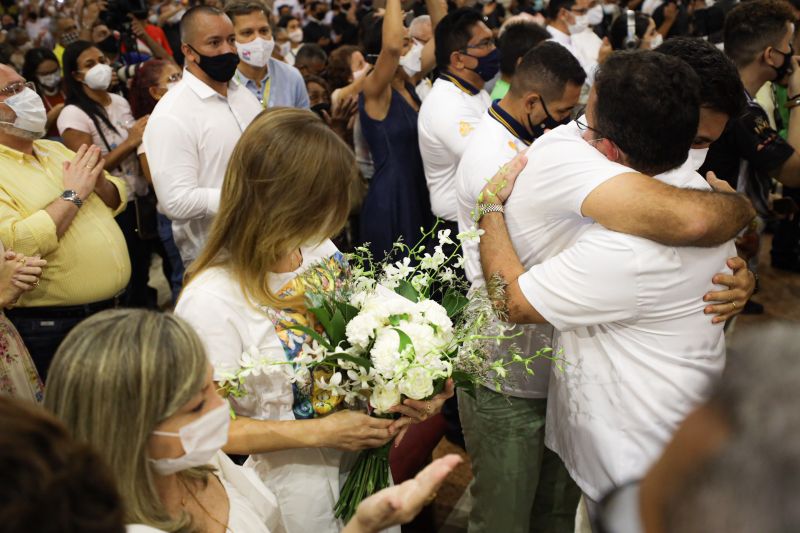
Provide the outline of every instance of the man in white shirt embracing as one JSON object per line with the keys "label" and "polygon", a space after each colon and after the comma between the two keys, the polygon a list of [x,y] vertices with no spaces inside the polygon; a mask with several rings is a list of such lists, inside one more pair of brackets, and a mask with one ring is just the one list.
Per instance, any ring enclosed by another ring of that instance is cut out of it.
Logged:
{"label": "man in white shirt embracing", "polygon": [[[699,127],[700,79],[684,61],[650,51],[613,55],[598,72],[585,117],[542,136],[527,154],[530,162],[513,185],[513,172],[494,181],[496,185],[506,179],[515,188],[504,209],[499,206],[508,195],[507,186],[496,195],[484,194],[478,207],[485,232],[479,248],[485,277],[506,286],[499,307],[510,322],[551,324],[558,330],[554,346],[564,360],[564,370],[552,372],[548,398],[546,445],[559,455],[591,504],[612,487],[643,475],[687,413],[706,398],[711,385],[723,370],[725,354],[723,324],[705,313],[720,312],[723,319],[740,310],[752,291],[751,274],[741,271],[742,283],[718,271],[737,265],[732,239],[754,216],[749,202],[737,194],[713,192],[686,159]],[[709,309],[702,296],[710,291],[710,298],[724,302]],[[720,291],[722,283],[734,289]],[[525,250],[518,258],[513,249]]]}

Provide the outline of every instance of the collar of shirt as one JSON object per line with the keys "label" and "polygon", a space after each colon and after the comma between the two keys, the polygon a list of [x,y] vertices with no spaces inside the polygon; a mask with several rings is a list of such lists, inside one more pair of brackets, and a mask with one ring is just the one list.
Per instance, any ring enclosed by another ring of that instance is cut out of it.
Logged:
{"label": "collar of shirt", "polygon": [[494,101],[489,109],[489,115],[503,126],[514,136],[528,146],[530,146],[535,139],[535,136],[531,133],[529,133],[527,129],[508,113],[499,105],[500,100]]}
{"label": "collar of shirt", "polygon": [[[227,98],[220,94],[211,87],[195,76],[187,69],[185,67],[183,75],[183,79],[186,83],[199,98],[203,100],[216,96],[225,99]],[[228,86],[229,90],[237,85],[229,82]]]}
{"label": "collar of shirt", "polygon": [[[245,76],[241,71],[237,69],[235,73],[234,78],[239,84],[247,88],[258,92],[259,94],[263,92],[265,86],[267,81],[270,77],[270,68],[267,73],[260,81],[260,87],[256,85],[255,81]],[[271,63],[272,59],[267,60]]]}
{"label": "collar of shirt", "polygon": [[19,163],[23,163],[27,160],[34,162],[39,163],[39,158],[47,158],[50,152],[38,141],[33,141],[33,155],[29,155],[2,144],[0,144],[0,157],[6,157]]}
{"label": "collar of shirt", "polygon": [[450,82],[464,92],[472,96],[476,95],[481,91],[479,89],[460,78],[449,72],[444,72],[440,74],[440,78]]}
{"label": "collar of shirt", "polygon": [[558,43],[567,46],[572,46],[572,41],[571,36],[567,34],[556,28],[550,25],[549,24],[546,28],[550,34],[553,40]]}

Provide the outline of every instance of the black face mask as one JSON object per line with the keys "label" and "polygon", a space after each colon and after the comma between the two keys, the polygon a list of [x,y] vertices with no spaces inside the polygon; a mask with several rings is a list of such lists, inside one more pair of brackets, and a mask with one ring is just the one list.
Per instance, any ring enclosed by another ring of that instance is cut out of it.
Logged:
{"label": "black face mask", "polygon": [[218,82],[222,82],[226,83],[230,81],[235,73],[239,60],[238,54],[234,53],[227,53],[215,56],[206,56],[201,54],[190,45],[188,45],[200,59],[198,65],[209,77]]}
{"label": "black face mask", "polygon": [[310,107],[310,110],[317,114],[320,118],[324,119],[323,111],[329,115],[331,111],[331,104],[323,102]]}
{"label": "black face mask", "polygon": [[783,55],[784,59],[783,64],[779,67],[772,67],[776,72],[776,77],[773,81],[779,82],[785,78],[792,70],[792,63],[791,58],[794,54],[794,49],[790,42],[790,50],[788,53],[784,53],[781,51],[774,48],[775,51]]}
{"label": "black face mask", "polygon": [[534,136],[538,138],[540,136],[546,132],[544,131],[554,129],[561,125],[567,124],[569,122],[569,118],[562,121],[558,121],[549,113],[544,100],[540,97],[541,104],[546,116],[545,120],[541,123],[537,125],[533,125],[528,114],[528,124]]}
{"label": "black face mask", "polygon": [[113,34],[107,37],[94,45],[102,51],[108,53],[114,53],[118,52],[119,48],[118,43],[116,39]]}

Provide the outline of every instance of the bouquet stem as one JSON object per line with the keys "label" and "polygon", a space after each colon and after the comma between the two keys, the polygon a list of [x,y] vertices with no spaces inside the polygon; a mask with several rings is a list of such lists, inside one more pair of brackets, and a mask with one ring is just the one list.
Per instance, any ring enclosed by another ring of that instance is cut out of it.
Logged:
{"label": "bouquet stem", "polygon": [[336,518],[342,519],[346,523],[351,519],[361,501],[378,491],[389,486],[389,452],[391,448],[392,441],[380,447],[361,451],[341,490],[340,497],[334,509]]}

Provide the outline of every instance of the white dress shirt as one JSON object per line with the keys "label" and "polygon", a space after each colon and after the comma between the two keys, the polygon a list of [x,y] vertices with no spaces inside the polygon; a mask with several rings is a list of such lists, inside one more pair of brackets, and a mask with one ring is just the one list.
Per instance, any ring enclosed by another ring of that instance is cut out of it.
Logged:
{"label": "white dress shirt", "polygon": [[[711,324],[711,317],[704,314],[703,295],[710,290],[721,290],[710,282],[716,272],[730,272],[725,263],[736,252],[732,242],[713,248],[668,247],[639,237],[611,231],[595,223],[582,230],[576,242],[557,255],[533,267],[519,278],[520,289],[532,305],[558,330],[556,347],[566,362],[564,370],[551,372],[545,444],[559,455],[584,493],[595,500],[622,483],[641,478],[661,452],[680,422],[706,398],[724,366],[725,350],[723,324]],[[686,164],[681,171],[657,176],[673,186],[709,189],[707,183]],[[539,204],[530,207],[538,212]]]}
{"label": "white dress shirt", "polygon": [[436,216],[449,221],[456,221],[458,214],[455,181],[457,168],[470,136],[482,119],[491,102],[489,94],[482,89],[478,89],[461,79],[444,73],[435,83],[421,106],[418,121],[418,139],[431,202],[432,213]]}
{"label": "white dress shirt", "polygon": [[[517,153],[525,151],[533,140],[532,136],[523,126],[500,107],[498,102],[494,102],[474,131],[470,138],[456,174],[456,186],[458,202],[458,219],[459,231],[464,231],[476,225],[473,216],[477,198],[488,181],[501,166],[509,162]],[[520,365],[511,365],[508,369],[508,375],[502,381],[502,392],[511,396],[527,398],[546,398],[549,379],[550,365],[548,359],[540,358],[532,366],[535,375],[529,376]],[[492,344],[492,356],[507,359],[510,345],[515,345],[526,355],[533,355],[537,350],[552,345],[553,328],[549,325],[517,325],[509,334],[523,333],[511,341],[503,341],[498,345]],[[478,243],[464,243],[463,248],[464,266],[467,277],[475,291],[485,284],[481,266]],[[534,243],[515,242],[515,246],[528,246]],[[534,265],[527,263],[526,269]]]}
{"label": "white dress shirt", "polygon": [[[597,57],[599,50],[599,45],[590,35],[571,35],[563,32],[555,27],[548,25],[546,28],[551,36],[551,40],[560,44],[566,48],[579,62],[583,68],[587,76],[586,85],[591,86],[593,82],[596,69],[598,65],[597,61]],[[592,33],[596,39],[598,39],[591,30],[587,29],[584,33]],[[596,49],[593,56],[592,50],[596,44]]]}
{"label": "white dress shirt", "polygon": [[143,139],[154,186],[162,210],[173,222],[174,238],[185,265],[195,259],[205,242],[214,216],[219,209],[220,192],[229,158],[242,132],[262,109],[258,101],[248,89],[233,82],[229,83],[227,97],[222,96],[185,69],[183,79],[159,101],[149,119]]}

